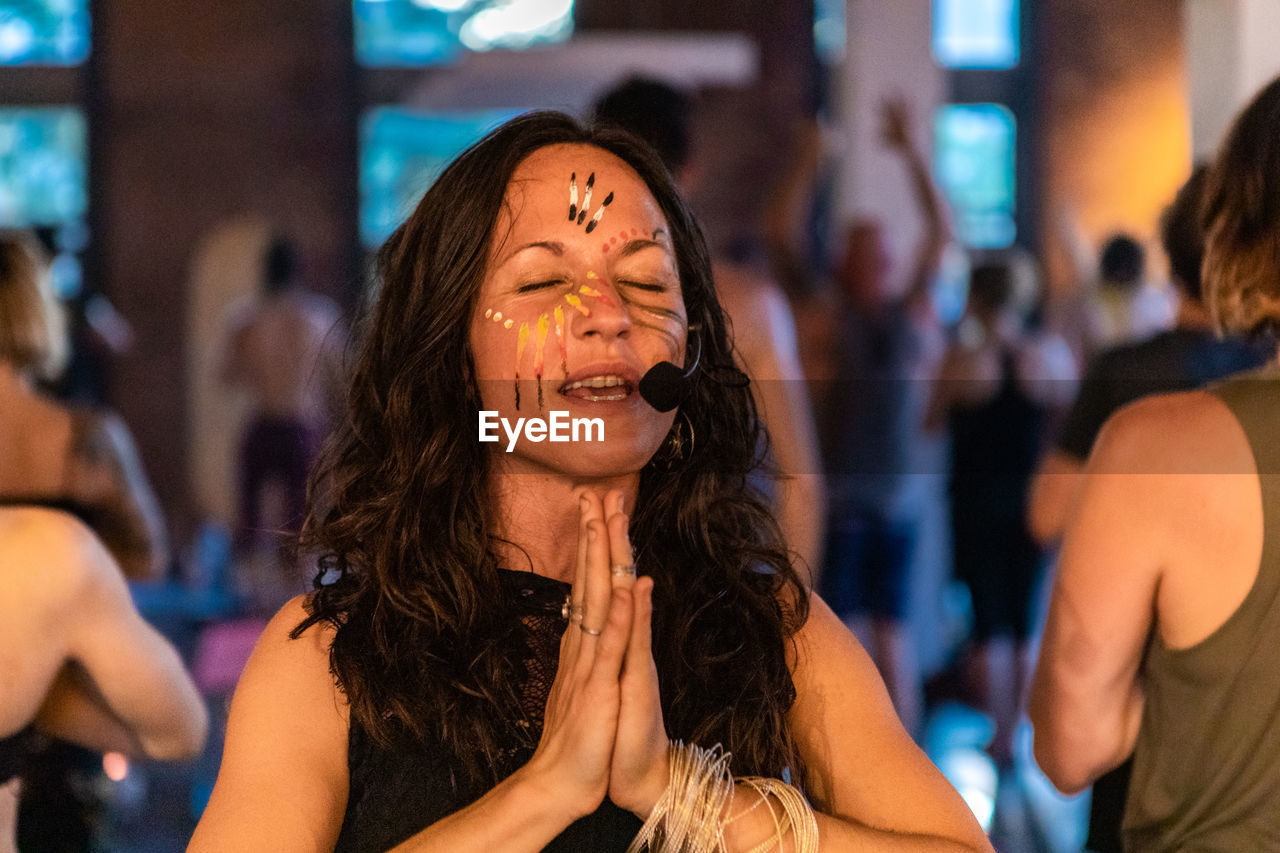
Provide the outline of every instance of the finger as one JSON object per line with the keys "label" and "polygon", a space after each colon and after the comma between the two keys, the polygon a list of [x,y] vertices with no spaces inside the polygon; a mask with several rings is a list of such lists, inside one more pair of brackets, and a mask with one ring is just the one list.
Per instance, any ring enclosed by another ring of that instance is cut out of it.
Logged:
{"label": "finger", "polygon": [[629,518],[621,512],[622,497],[619,491],[614,507],[614,511],[607,520],[610,550],[610,578],[612,586],[624,585],[633,586],[636,578],[633,553],[629,538]]}
{"label": "finger", "polygon": [[587,550],[587,561],[584,602],[585,606],[582,627],[591,632],[603,631],[610,609],[610,601],[609,546],[606,526],[600,518],[593,518],[588,523]]}
{"label": "finger", "polygon": [[651,576],[637,579],[632,589],[633,601],[631,631],[626,654],[625,667],[625,675],[647,676],[652,666],[652,594],[654,582]]}
{"label": "finger", "polygon": [[574,601],[580,603],[584,602],[586,578],[587,556],[587,523],[593,516],[593,506],[591,498],[595,495],[588,490],[584,489],[579,491],[579,515],[577,560],[572,592]]}
{"label": "finger", "polygon": [[578,617],[574,621],[580,621],[581,607],[585,605],[585,596],[587,565],[587,532],[588,524],[591,520],[602,516],[601,503],[598,495],[592,490],[584,488],[577,491],[579,499],[578,545],[574,579],[571,594],[572,601],[579,605]]}
{"label": "finger", "polygon": [[590,678],[603,683],[616,684],[620,676],[624,658],[627,653],[633,618],[633,597],[630,589],[623,587],[612,589],[604,587],[608,598],[607,608],[608,617],[597,643]]}

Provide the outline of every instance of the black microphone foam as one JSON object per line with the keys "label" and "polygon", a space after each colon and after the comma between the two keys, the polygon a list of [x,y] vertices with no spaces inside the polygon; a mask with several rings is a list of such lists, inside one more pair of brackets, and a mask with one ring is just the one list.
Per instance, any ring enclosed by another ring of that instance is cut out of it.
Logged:
{"label": "black microphone foam", "polygon": [[638,388],[640,394],[646,402],[659,412],[668,412],[678,407],[688,393],[692,383],[684,371],[671,361],[661,361],[648,370],[640,380]]}

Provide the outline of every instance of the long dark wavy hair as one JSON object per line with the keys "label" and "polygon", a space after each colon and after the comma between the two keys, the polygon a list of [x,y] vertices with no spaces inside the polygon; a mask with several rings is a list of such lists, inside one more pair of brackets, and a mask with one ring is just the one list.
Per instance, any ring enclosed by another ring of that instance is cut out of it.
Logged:
{"label": "long dark wavy hair", "polygon": [[476,795],[512,771],[510,745],[533,746],[520,724],[520,623],[497,566],[488,449],[474,439],[480,396],[475,384],[467,318],[473,315],[508,183],[518,164],[541,147],[565,143],[591,144],[621,157],[645,182],[669,224],[689,322],[701,328],[703,365],[681,410],[692,424],[696,449],[675,466],[651,464],[643,469],[631,529],[638,570],[655,578],[654,652],[669,736],[733,751],[735,773],[800,776],[803,770],[785,717],[796,696],[786,661],[787,648],[808,614],[808,600],[771,515],[749,482],[766,446],[748,386],[716,377],[734,373],[729,329],[715,294],[705,240],[657,157],[645,144],[617,129],[584,127],[566,115],[543,112],[520,116],[491,133],[448,165],[409,218],[380,249],[377,261],[378,298],[368,313],[351,381],[345,423],[329,443],[311,481],[311,509],[302,534],[302,548],[323,555],[307,618],[293,634],[321,621],[335,627],[330,667],[357,723],[380,745],[444,744],[458,784]]}

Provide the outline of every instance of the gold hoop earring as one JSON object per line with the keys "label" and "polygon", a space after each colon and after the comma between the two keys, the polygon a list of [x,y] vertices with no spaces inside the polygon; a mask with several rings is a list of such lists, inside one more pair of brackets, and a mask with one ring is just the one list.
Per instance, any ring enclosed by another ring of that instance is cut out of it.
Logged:
{"label": "gold hoop earring", "polygon": [[681,409],[670,431],[651,463],[670,471],[683,464],[691,458],[695,447],[695,434],[692,422],[685,412]]}

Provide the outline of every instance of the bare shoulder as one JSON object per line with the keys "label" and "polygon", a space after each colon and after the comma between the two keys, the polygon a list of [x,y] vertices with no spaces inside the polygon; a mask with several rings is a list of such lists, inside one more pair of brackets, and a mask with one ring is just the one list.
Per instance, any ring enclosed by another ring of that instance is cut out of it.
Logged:
{"label": "bare shoulder", "polygon": [[1132,403],[1116,412],[1103,427],[1089,464],[1094,473],[1150,473],[1154,474],[1253,473],[1252,456],[1242,428],[1228,407],[1215,395],[1204,390],[1151,396]]}
{"label": "bare shoulder", "polygon": [[898,720],[891,701],[871,659],[831,609],[816,594],[811,596],[810,617],[797,634],[792,674],[798,696],[788,719],[806,768],[806,789],[815,805],[826,814],[895,833],[910,833],[962,840],[975,849],[987,849],[982,832],[962,799],[912,740]]}
{"label": "bare shoulder", "polygon": [[267,624],[241,677],[231,707],[223,759],[212,797],[189,850],[272,849],[287,851],[332,850],[340,829],[347,796],[347,708],[329,670],[329,648],[334,632],[325,623],[310,626],[295,639],[291,633],[307,617],[306,595],[289,601]]}
{"label": "bare shoulder", "polygon": [[28,584],[28,593],[38,588],[51,595],[72,593],[97,574],[113,568],[112,561],[93,533],[79,519],[59,510],[36,507],[0,508],[0,572],[12,590],[14,584]]}

